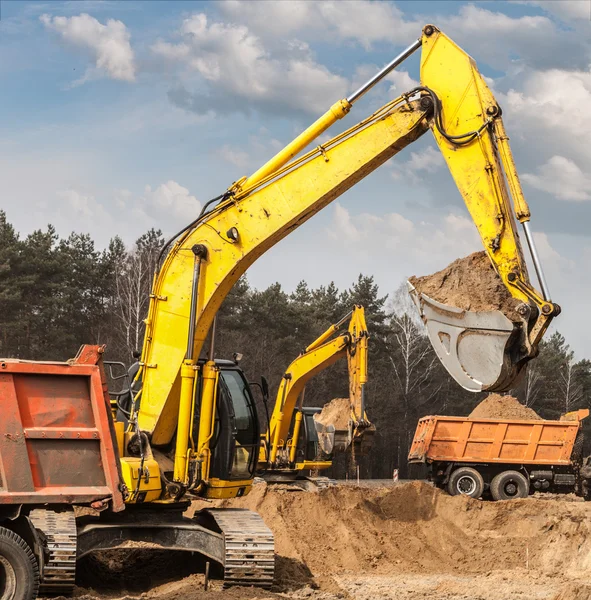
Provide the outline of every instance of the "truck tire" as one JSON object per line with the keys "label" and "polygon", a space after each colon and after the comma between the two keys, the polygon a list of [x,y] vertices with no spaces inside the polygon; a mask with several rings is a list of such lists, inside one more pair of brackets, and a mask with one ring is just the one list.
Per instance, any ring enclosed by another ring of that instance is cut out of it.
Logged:
{"label": "truck tire", "polygon": [[0,599],[5,600],[32,600],[37,597],[39,585],[39,570],[37,561],[30,547],[19,535],[4,527],[0,527]]}
{"label": "truck tire", "polygon": [[465,495],[474,498],[478,498],[483,495],[484,487],[484,481],[482,476],[476,469],[469,467],[460,467],[453,471],[450,476],[447,486],[447,491],[451,496],[460,495]]}
{"label": "truck tire", "polygon": [[529,495],[529,483],[525,476],[518,472],[510,470],[496,475],[493,479],[490,486],[491,494],[494,500],[509,500],[517,498],[527,498]]}

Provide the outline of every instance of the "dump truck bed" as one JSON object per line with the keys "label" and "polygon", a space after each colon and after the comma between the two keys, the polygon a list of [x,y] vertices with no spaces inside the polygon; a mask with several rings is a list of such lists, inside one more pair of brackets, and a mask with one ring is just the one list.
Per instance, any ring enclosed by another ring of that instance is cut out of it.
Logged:
{"label": "dump truck bed", "polygon": [[0,504],[80,504],[107,499],[115,511],[125,508],[119,485],[118,458],[101,360],[102,347],[84,345],[76,358],[68,362],[38,362],[0,359]]}
{"label": "dump truck bed", "polygon": [[472,462],[550,465],[569,465],[573,448],[580,426],[580,420],[588,415],[588,410],[571,413],[573,420],[554,421],[544,420],[521,420],[475,419],[463,417],[427,416],[419,420],[409,454],[409,463],[453,462]]}

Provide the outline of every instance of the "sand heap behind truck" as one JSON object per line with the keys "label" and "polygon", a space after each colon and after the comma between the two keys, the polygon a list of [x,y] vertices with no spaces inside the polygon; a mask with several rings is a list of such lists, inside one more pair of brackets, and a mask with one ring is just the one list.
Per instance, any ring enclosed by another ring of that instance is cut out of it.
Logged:
{"label": "sand heap behind truck", "polygon": [[439,487],[445,488],[451,495],[465,495],[476,498],[490,494],[495,501],[526,497],[535,491],[574,492],[587,500],[591,499],[590,483],[591,477],[590,457],[583,460],[581,421],[589,415],[588,409],[565,414],[560,421],[542,420],[535,414],[526,414],[527,418],[514,418],[527,409],[511,396],[497,396],[484,401],[480,406],[490,410],[501,407],[509,417],[479,417],[479,406],[470,417],[426,416],[419,420],[408,458],[410,463],[426,463],[429,467],[429,478]]}

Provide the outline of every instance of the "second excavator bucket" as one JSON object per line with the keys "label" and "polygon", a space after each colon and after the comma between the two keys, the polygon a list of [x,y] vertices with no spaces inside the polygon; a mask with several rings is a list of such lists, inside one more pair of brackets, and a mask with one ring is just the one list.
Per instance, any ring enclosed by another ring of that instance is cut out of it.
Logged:
{"label": "second excavator bucket", "polygon": [[344,453],[353,445],[352,453],[357,456],[365,456],[373,445],[373,439],[375,432],[375,426],[372,424],[355,424],[353,420],[349,420],[347,428],[335,428],[334,424],[325,425],[314,419],[314,423],[318,437],[318,442],[321,450],[326,454],[331,454],[334,452]]}
{"label": "second excavator bucket", "polygon": [[335,447],[335,429],[333,425],[324,425],[314,419],[314,423],[317,433],[319,446],[322,452],[328,455],[331,455]]}
{"label": "second excavator bucket", "polygon": [[523,365],[523,361],[515,362],[514,344],[521,345],[522,324],[515,324],[500,311],[481,311],[477,312],[464,310],[438,302],[416,290],[412,284],[408,282],[409,293],[419,311],[426,328],[429,339],[439,359],[450,374],[462,387],[472,392],[489,391],[505,391],[513,384]]}

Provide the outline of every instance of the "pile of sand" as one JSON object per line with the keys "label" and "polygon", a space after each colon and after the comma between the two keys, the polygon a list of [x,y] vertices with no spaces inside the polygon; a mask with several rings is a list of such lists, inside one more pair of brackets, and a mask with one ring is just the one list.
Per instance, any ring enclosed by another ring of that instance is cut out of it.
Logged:
{"label": "pile of sand", "polygon": [[332,425],[334,426],[335,430],[347,430],[351,414],[350,402],[349,398],[335,398],[325,405],[320,413],[314,415],[314,420],[325,427]]}
{"label": "pile of sand", "polygon": [[541,420],[541,417],[532,409],[527,407],[520,403],[518,399],[508,395],[490,394],[469,414],[470,418],[510,419],[523,420]]}
{"label": "pile of sand", "polygon": [[[277,591],[294,590],[279,595],[258,590],[235,589],[221,592],[219,580],[213,592],[203,592],[201,575],[197,574],[196,558],[168,551],[146,556],[140,565],[134,563],[135,551],[121,551],[121,565],[109,564],[109,568],[121,572],[125,570],[129,579],[116,591],[104,590],[97,581],[76,593],[78,599],[129,598],[128,589],[142,598],[169,600],[212,600],[279,598],[331,600],[344,597],[359,600],[379,597],[388,600],[403,595],[383,591],[404,584],[406,590],[427,581],[433,594],[427,598],[500,600],[507,597],[531,598],[530,594],[512,595],[512,588],[503,593],[496,588],[527,577],[533,582],[561,582],[566,577],[587,582],[591,549],[591,505],[569,498],[534,498],[504,502],[488,502],[450,496],[426,483],[411,482],[389,487],[365,488],[334,486],[315,493],[278,490],[263,483],[255,485],[251,493],[243,498],[211,503],[196,502],[191,510],[221,505],[256,510],[275,534]],[[559,600],[583,600],[574,587],[559,596],[548,587],[547,593],[535,597]],[[344,595],[339,585],[353,581],[351,595]],[[441,589],[433,582],[447,573],[452,584],[441,580]],[[404,598],[421,599],[420,587]],[[181,568],[172,567],[170,559],[187,563]],[[182,578],[191,562],[196,573]],[[159,574],[168,563],[168,582]],[[479,585],[477,594],[471,589],[475,582]],[[488,581],[492,591],[485,590]]]}
{"label": "pile of sand", "polygon": [[428,276],[418,277],[414,276],[409,279],[410,283],[420,292],[439,302],[465,310],[478,311],[501,310],[510,320],[520,320],[515,308],[522,302],[513,298],[494,269],[486,252],[482,251],[454,261],[443,270]]}

